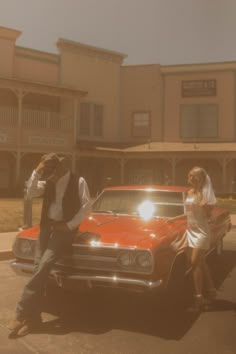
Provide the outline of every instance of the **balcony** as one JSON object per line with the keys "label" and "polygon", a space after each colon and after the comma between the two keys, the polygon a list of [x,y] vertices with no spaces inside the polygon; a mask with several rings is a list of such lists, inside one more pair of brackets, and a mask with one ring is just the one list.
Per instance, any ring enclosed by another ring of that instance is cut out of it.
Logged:
{"label": "balcony", "polygon": [[4,128],[8,128],[12,127],[16,128],[17,127],[18,115],[18,109],[15,107],[0,107],[0,129]]}
{"label": "balcony", "polygon": [[64,131],[70,131],[72,128],[72,117],[68,119],[68,117],[62,115],[56,112],[44,111],[40,111],[29,109],[24,109],[22,115],[22,127],[24,128],[36,130],[35,129],[51,130],[56,131],[54,130],[66,132]]}
{"label": "balcony", "polygon": [[[52,145],[57,147],[59,149],[67,149],[71,147],[73,143],[72,135],[73,133],[73,117],[60,114],[56,112],[33,110],[35,109],[22,109],[22,120],[20,136],[21,147],[35,147],[43,149]],[[18,109],[15,107],[6,107],[2,106],[0,109],[0,145],[16,146],[17,142],[18,122]]]}

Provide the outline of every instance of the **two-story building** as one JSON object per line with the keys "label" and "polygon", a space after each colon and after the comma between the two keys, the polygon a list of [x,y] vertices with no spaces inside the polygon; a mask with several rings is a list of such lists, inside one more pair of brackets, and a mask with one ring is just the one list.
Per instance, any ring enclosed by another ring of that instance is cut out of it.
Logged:
{"label": "two-story building", "polygon": [[236,181],[236,113],[235,109],[236,81],[236,62],[167,66],[157,64],[128,66],[123,65],[124,54],[119,53],[63,39],[57,41],[58,55],[17,46],[16,42],[21,32],[0,26],[0,195],[13,195],[18,191],[22,192],[24,182],[28,177],[43,153],[53,151],[70,157],[73,170],[86,178],[94,196],[107,183],[115,184],[126,183],[159,183],[186,184],[187,171],[194,165],[200,165],[206,168],[212,178],[216,190],[232,192]]}

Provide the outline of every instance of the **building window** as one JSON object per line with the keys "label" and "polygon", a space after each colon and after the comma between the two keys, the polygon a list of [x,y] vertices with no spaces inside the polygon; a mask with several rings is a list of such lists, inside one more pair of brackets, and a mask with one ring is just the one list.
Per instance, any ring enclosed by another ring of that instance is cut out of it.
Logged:
{"label": "building window", "polygon": [[132,135],[135,137],[150,137],[151,127],[150,117],[150,113],[148,112],[136,112],[133,114],[132,131]]}
{"label": "building window", "polygon": [[79,135],[81,135],[89,137],[102,137],[103,135],[103,120],[104,112],[103,105],[99,104],[95,104],[90,102],[82,102],[80,105],[79,131]]}
{"label": "building window", "polygon": [[218,105],[214,104],[207,104],[201,105],[181,105],[180,128],[180,135],[181,139],[186,140],[203,140],[216,139],[218,136]]}
{"label": "building window", "polygon": [[80,104],[80,118],[79,131],[81,135],[90,135],[90,103],[84,102]]}
{"label": "building window", "polygon": [[101,137],[103,134],[103,106],[99,104],[95,104],[94,107],[93,125],[93,134],[94,136]]}

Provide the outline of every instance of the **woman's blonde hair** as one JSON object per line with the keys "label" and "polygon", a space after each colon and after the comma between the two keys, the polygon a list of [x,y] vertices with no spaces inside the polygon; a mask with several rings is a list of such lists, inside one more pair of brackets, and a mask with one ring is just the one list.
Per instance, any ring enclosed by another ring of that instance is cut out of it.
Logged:
{"label": "woman's blonde hair", "polygon": [[195,192],[196,198],[199,203],[202,201],[203,197],[203,192],[202,194],[203,187],[206,181],[207,174],[205,170],[203,168],[196,166],[189,171],[189,173],[192,173],[196,179],[196,186],[197,190],[195,190]]}

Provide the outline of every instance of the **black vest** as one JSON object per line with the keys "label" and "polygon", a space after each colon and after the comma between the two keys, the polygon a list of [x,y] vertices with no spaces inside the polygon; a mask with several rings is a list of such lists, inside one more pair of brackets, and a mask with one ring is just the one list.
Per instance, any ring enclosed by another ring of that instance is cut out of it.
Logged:
{"label": "black vest", "polygon": [[[79,210],[81,206],[79,195],[78,186],[79,178],[71,173],[69,179],[62,202],[63,218],[63,222],[67,222],[71,220]],[[47,225],[48,223],[48,212],[51,204],[55,199],[55,185],[52,181],[47,181],[45,188],[42,208],[40,226]]]}

